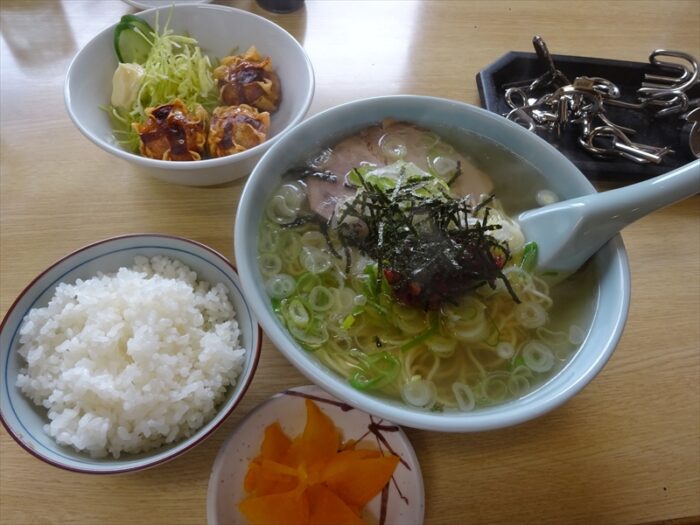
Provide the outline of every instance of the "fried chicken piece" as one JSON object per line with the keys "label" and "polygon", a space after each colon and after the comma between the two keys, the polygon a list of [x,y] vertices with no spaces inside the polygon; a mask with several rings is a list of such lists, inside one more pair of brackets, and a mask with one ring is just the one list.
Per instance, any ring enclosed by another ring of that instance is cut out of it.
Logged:
{"label": "fried chicken piece", "polygon": [[155,107],[147,108],[146,112],[147,116],[146,121],[140,124],[134,122],[133,126],[141,138],[140,150],[143,156],[161,160],[189,161],[202,159],[206,146],[208,112],[199,104],[191,114],[181,100],[175,98],[172,102]]}
{"label": "fried chicken piece", "polygon": [[242,104],[237,106],[221,106],[214,109],[212,115],[209,129],[208,146],[209,154],[213,157],[221,157],[240,152],[258,145],[266,140],[270,124],[270,116],[268,112],[259,112],[253,107]]}
{"label": "fried chicken piece", "polygon": [[218,84],[221,99],[224,105],[230,106],[244,104],[252,106],[259,110],[273,112],[277,110],[281,98],[280,82],[277,74],[273,71],[271,57],[263,58],[253,45],[242,55],[224,57],[221,61],[221,65],[214,70],[213,75]]}

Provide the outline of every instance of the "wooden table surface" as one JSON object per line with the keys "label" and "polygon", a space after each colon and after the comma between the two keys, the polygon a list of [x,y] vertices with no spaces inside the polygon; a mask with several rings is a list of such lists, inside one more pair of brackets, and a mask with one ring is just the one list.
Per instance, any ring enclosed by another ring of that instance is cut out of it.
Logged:
{"label": "wooden table surface", "polygon": [[[631,524],[673,520],[686,524],[700,519],[700,197],[696,196],[643,219],[623,232],[632,271],[632,300],[628,323],[616,352],[601,374],[578,396],[550,414],[514,428],[475,434],[443,434],[407,429],[423,470],[426,495],[425,523]],[[99,31],[133,9],[121,1],[61,0],[3,0],[1,52],[0,309],[4,315],[14,298],[35,275],[64,254],[93,241],[118,234],[147,231],[185,236],[207,244],[233,259],[231,231],[244,180],[217,188],[186,188],[135,175],[130,165],[115,159],[86,140],[71,123],[63,105],[63,79],[71,57]],[[553,53],[641,61],[655,48],[679,49],[700,56],[700,1],[480,1],[307,1],[304,10],[278,16],[261,10],[252,0],[220,2],[262,14],[286,28],[305,46],[316,71],[316,94],[309,114],[346,101],[373,95],[408,93],[438,96],[479,104],[474,74],[509,50],[530,51],[532,35],[542,34]],[[55,523],[113,524],[204,523],[208,475],[218,449],[242,416],[277,390],[308,383],[266,340],[256,377],[240,407],[211,438],[186,455],[155,469],[128,475],[99,477],[64,472],[31,457],[0,429],[0,522],[4,524]]]}

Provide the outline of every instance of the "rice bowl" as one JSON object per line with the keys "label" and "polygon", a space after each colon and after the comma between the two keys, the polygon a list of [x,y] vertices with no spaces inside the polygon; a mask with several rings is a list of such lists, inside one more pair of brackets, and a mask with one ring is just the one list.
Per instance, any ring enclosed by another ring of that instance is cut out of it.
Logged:
{"label": "rice bowl", "polygon": [[20,329],[19,354],[28,362],[17,377],[17,386],[37,405],[47,408],[50,422],[43,429],[60,443],[88,453],[93,457],[120,456],[122,452],[138,453],[187,437],[212,418],[228,386],[234,384],[245,360],[245,350],[238,346],[239,329],[224,284],[212,286],[196,280],[196,273],[177,260],[156,256],[150,259],[137,257],[133,268],[120,268],[115,275],[100,275],[74,284],[60,283],[47,307],[30,309]]}
{"label": "rice bowl", "polygon": [[[249,386],[259,358],[261,330],[243,298],[235,270],[223,256],[198,243],[181,238],[157,235],[128,235],[94,243],[66,257],[38,276],[10,307],[0,329],[1,373],[0,405],[2,422],[12,437],[29,452],[50,464],[74,471],[93,473],[126,472],[150,467],[180,455],[209,436],[235,408]],[[142,298],[151,295],[151,304],[135,308],[132,298],[121,297],[109,308],[99,307],[89,316],[78,303],[105,304],[100,287],[116,285],[114,275],[119,268],[133,265],[138,256],[136,271],[124,269],[120,278],[123,296],[134,295],[133,286],[138,285]],[[64,364],[39,346],[50,343],[68,359]],[[125,351],[116,358],[104,356],[103,351],[120,346]],[[151,283],[154,289],[144,291],[143,284],[158,273],[168,276]],[[108,318],[118,313],[131,320],[122,326]],[[55,318],[60,308],[68,319],[62,319],[63,335]],[[86,318],[88,329],[78,330],[80,316]],[[32,309],[31,321],[20,330],[22,321]],[[100,272],[103,283],[89,282]],[[20,352],[29,357],[29,369]],[[201,281],[213,283],[208,291]],[[57,303],[50,307],[50,300],[55,294]],[[112,334],[99,323],[111,325]],[[154,329],[154,317],[162,324]],[[170,259],[177,259],[183,264],[172,264]],[[163,299],[163,289],[170,299]]]}

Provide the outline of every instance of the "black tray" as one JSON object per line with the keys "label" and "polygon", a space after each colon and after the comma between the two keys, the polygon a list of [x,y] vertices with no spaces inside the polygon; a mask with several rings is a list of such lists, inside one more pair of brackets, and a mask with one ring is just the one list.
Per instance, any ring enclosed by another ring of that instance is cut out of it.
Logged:
{"label": "black tray", "polygon": [[[667,146],[674,150],[673,154],[666,155],[658,165],[652,164],[641,165],[623,158],[599,158],[586,151],[578,142],[578,130],[574,127],[566,130],[558,140],[554,134],[544,133],[539,134],[567,156],[590,180],[603,181],[622,185],[657,176],[694,160],[688,145],[688,136],[682,129],[685,122],[676,116],[655,119],[650,112],[608,106],[606,114],[614,123],[634,129],[638,132],[630,137],[634,142],[661,147]],[[511,110],[504,97],[505,85],[524,80],[537,78],[546,71],[535,53],[509,52],[478,73],[476,79],[482,107],[503,116]],[[620,88],[622,100],[636,102],[636,91],[641,85],[645,73],[659,73],[658,69],[646,63],[557,55],[552,55],[555,66],[572,81],[579,76],[594,76],[608,79]],[[700,96],[700,84],[687,91],[689,98]]]}

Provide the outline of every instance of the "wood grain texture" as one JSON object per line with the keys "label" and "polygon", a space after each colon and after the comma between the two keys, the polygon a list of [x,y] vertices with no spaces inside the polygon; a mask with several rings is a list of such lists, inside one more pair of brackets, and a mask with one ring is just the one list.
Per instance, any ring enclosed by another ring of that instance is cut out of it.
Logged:
{"label": "wood grain texture", "polygon": [[[589,524],[692,523],[700,516],[700,196],[653,214],[626,229],[623,236],[629,254],[633,283],[632,304],[626,330],[615,354],[599,376],[577,398],[542,418],[513,428],[477,434],[440,434],[408,429],[426,479],[426,524],[487,523]],[[46,0],[3,0],[0,69],[0,310],[4,313],[24,286],[51,262],[84,244],[113,235],[135,232],[160,232],[186,236],[205,243],[233,259],[232,226],[243,182],[205,189],[180,187],[134,175],[130,166],[109,156],[83,138],[67,117],[63,102],[63,80],[70,58],[94,35],[132,9],[121,1]],[[304,9],[289,15],[266,14],[251,0],[217,2],[254,11],[284,26],[304,45],[316,69],[316,93],[310,114],[349,100],[382,94],[405,93],[441,96],[478,104],[475,73],[509,50],[530,51],[532,35],[542,34],[553,53],[641,61],[655,48],[680,49],[700,57],[700,3],[696,1],[400,1],[307,1]],[[95,477],[60,471],[29,456],[0,430],[0,524],[179,524],[204,524],[208,475],[218,449],[241,417],[276,391],[308,382],[266,340],[256,378],[239,409],[211,438],[181,458],[150,471],[115,477]]]}

